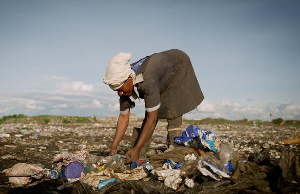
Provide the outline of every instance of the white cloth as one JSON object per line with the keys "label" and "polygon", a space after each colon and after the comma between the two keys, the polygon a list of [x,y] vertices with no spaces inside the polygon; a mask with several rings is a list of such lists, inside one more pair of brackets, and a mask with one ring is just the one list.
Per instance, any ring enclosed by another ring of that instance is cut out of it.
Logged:
{"label": "white cloth", "polygon": [[106,70],[106,74],[103,79],[103,81],[104,83],[109,85],[113,90],[116,90],[120,88],[128,78],[131,74],[134,74],[134,71],[132,70],[130,65],[129,62],[130,61],[132,56],[131,53],[120,53],[111,58],[111,59]]}

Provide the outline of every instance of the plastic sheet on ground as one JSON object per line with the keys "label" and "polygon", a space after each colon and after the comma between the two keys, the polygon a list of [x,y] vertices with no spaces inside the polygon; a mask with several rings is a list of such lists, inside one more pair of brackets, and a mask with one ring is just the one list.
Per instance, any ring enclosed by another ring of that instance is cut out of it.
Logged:
{"label": "plastic sheet on ground", "polygon": [[156,180],[157,181],[145,181],[147,182],[142,181],[127,180],[123,181],[118,181],[111,183],[108,184],[96,193],[103,194],[119,194],[121,190],[123,194],[127,194],[138,193],[156,193],[167,194],[180,193],[166,186],[161,182]]}
{"label": "plastic sheet on ground", "polygon": [[[237,164],[237,168],[235,172],[231,178],[232,181],[235,182],[235,186],[239,188],[240,189],[247,189],[245,188],[255,187],[258,191],[267,193],[272,191],[271,190],[269,186],[269,182],[265,180],[267,176],[267,174],[266,174],[268,171],[266,166],[260,166],[256,164],[246,161],[239,160]],[[234,185],[230,186],[234,188]]]}
{"label": "plastic sheet on ground", "polygon": [[282,170],[282,175],[285,181],[300,181],[300,169],[299,160],[299,156],[296,156],[294,152],[287,150],[283,150],[279,164],[279,165]]}

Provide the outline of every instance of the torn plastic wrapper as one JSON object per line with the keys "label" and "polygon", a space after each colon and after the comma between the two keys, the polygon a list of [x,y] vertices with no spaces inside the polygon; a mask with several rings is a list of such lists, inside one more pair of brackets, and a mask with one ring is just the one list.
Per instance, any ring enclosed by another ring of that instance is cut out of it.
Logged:
{"label": "torn plastic wrapper", "polygon": [[40,176],[41,179],[43,175],[43,168],[39,165],[33,164],[21,163],[17,163],[12,167],[8,169],[3,170],[4,173],[6,173],[6,176],[11,177],[22,177],[31,176],[33,174],[41,174],[41,178]]}
{"label": "torn plastic wrapper", "polygon": [[147,176],[148,176],[148,174],[144,168],[143,165],[132,170],[127,170],[121,173],[118,173],[114,172],[114,170],[107,168],[104,172],[108,177],[112,178],[116,178],[122,180],[139,180]]}
{"label": "torn plastic wrapper", "polygon": [[52,162],[54,163],[55,167],[56,167],[60,170],[63,166],[67,166],[68,164],[72,162],[77,161],[81,163],[83,163],[86,157],[86,151],[76,151],[74,152],[64,152],[55,155]]}
{"label": "torn plastic wrapper", "polygon": [[176,190],[182,182],[182,178],[180,177],[181,171],[182,170],[176,169],[159,169],[154,172],[160,177],[157,179],[162,180],[164,180],[164,185],[173,189]]}
{"label": "torn plastic wrapper", "polygon": [[219,149],[220,147],[220,143],[218,139],[214,133],[210,131],[206,130],[203,130],[195,126],[191,125],[190,125],[182,132],[182,136],[180,137],[174,137],[174,141],[178,144],[185,145],[183,146],[190,147],[201,149],[207,148],[211,150],[216,153]]}
{"label": "torn plastic wrapper", "polygon": [[30,183],[33,178],[36,179],[40,179],[44,177],[43,168],[40,166],[42,165],[34,164],[18,163],[13,166],[13,167],[3,170],[3,173],[6,173],[6,177],[7,175],[9,179],[9,182],[13,185],[17,186],[18,185],[25,185]]}
{"label": "torn plastic wrapper", "polygon": [[97,188],[100,181],[106,180],[110,178],[110,177],[106,175],[102,172],[97,172],[95,173],[87,173],[86,176],[82,177],[81,180],[82,182],[91,186],[95,188]]}
{"label": "torn plastic wrapper", "polygon": [[220,180],[223,178],[230,178],[230,176],[221,170],[217,167],[205,161],[199,160],[198,163],[197,168],[203,175],[208,176],[209,176],[214,179],[219,181]]}
{"label": "torn plastic wrapper", "polygon": [[139,162],[141,163],[137,164],[139,163],[135,161],[130,164],[130,168],[133,169],[134,169],[141,166],[145,168],[145,170],[146,168],[148,172],[151,172],[153,168],[148,161],[146,161],[140,160]]}
{"label": "torn plastic wrapper", "polygon": [[31,177],[7,177],[9,178],[9,182],[13,185],[15,186],[28,185],[31,181],[32,180]]}
{"label": "torn plastic wrapper", "polygon": [[170,159],[168,159],[164,164],[162,167],[162,168],[169,169],[177,169],[181,167],[183,163],[184,162],[179,162],[177,163],[173,161]]}
{"label": "torn plastic wrapper", "polygon": [[86,176],[80,178],[82,181],[83,182],[97,189],[99,182],[107,180],[113,178],[115,178],[122,181],[127,180],[140,180],[148,176],[147,170],[142,166],[141,166],[132,170],[128,170],[121,173],[117,173],[112,169],[108,168],[101,172],[93,173],[87,173]]}

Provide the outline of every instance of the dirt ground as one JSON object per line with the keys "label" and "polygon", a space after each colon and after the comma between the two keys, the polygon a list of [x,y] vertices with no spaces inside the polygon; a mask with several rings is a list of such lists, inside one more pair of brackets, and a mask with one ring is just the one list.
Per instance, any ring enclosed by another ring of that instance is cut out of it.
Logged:
{"label": "dirt ground", "polygon": [[[115,132],[116,122],[108,120],[100,123],[88,124],[49,125],[23,124],[2,124],[0,130],[0,171],[9,168],[18,163],[41,164],[46,168],[51,169],[53,157],[57,154],[64,152],[83,150],[89,153],[100,153],[104,156],[108,154],[110,145]],[[197,125],[197,123],[184,123],[184,126],[194,124],[202,129],[207,129],[215,133],[222,142],[228,144],[237,152],[239,157],[248,160],[253,160],[263,153],[268,155],[270,161],[279,161],[283,149],[293,150],[299,157],[300,149],[300,143],[292,144],[282,143],[286,140],[299,139],[300,129],[295,127],[267,125],[260,125],[251,122],[247,125],[241,125],[237,124],[227,125],[205,124]],[[0,173],[0,193],[72,193],[72,190],[65,189],[61,191],[56,188],[62,184],[62,180],[49,180],[38,182],[34,185],[29,187],[12,187],[4,173]],[[153,135],[153,141],[150,148],[157,149],[166,149],[166,138],[167,134],[165,122],[158,122],[156,129]],[[131,146],[131,137],[133,127],[140,127],[142,121],[133,121],[129,127],[119,147],[119,153],[124,154]],[[275,186],[271,193],[294,193],[300,193],[299,182],[294,181],[292,185],[287,185],[288,189],[283,188],[279,191],[275,191]],[[270,182],[273,185],[278,184]]]}

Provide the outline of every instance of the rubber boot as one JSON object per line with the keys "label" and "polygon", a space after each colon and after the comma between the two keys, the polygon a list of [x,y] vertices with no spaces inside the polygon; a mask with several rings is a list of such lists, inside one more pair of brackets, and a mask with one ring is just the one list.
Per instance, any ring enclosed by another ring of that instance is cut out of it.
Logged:
{"label": "rubber boot", "polygon": [[169,119],[167,119],[168,124],[167,129],[168,130],[167,139],[168,148],[172,147],[170,146],[176,147],[177,145],[174,141],[174,137],[178,136],[182,136],[182,116],[180,116],[175,118]]}
{"label": "rubber boot", "polygon": [[174,140],[174,137],[181,136],[182,136],[182,128],[169,128],[168,130],[167,139],[168,147],[169,149],[171,145],[172,146],[176,147],[177,145]]}

